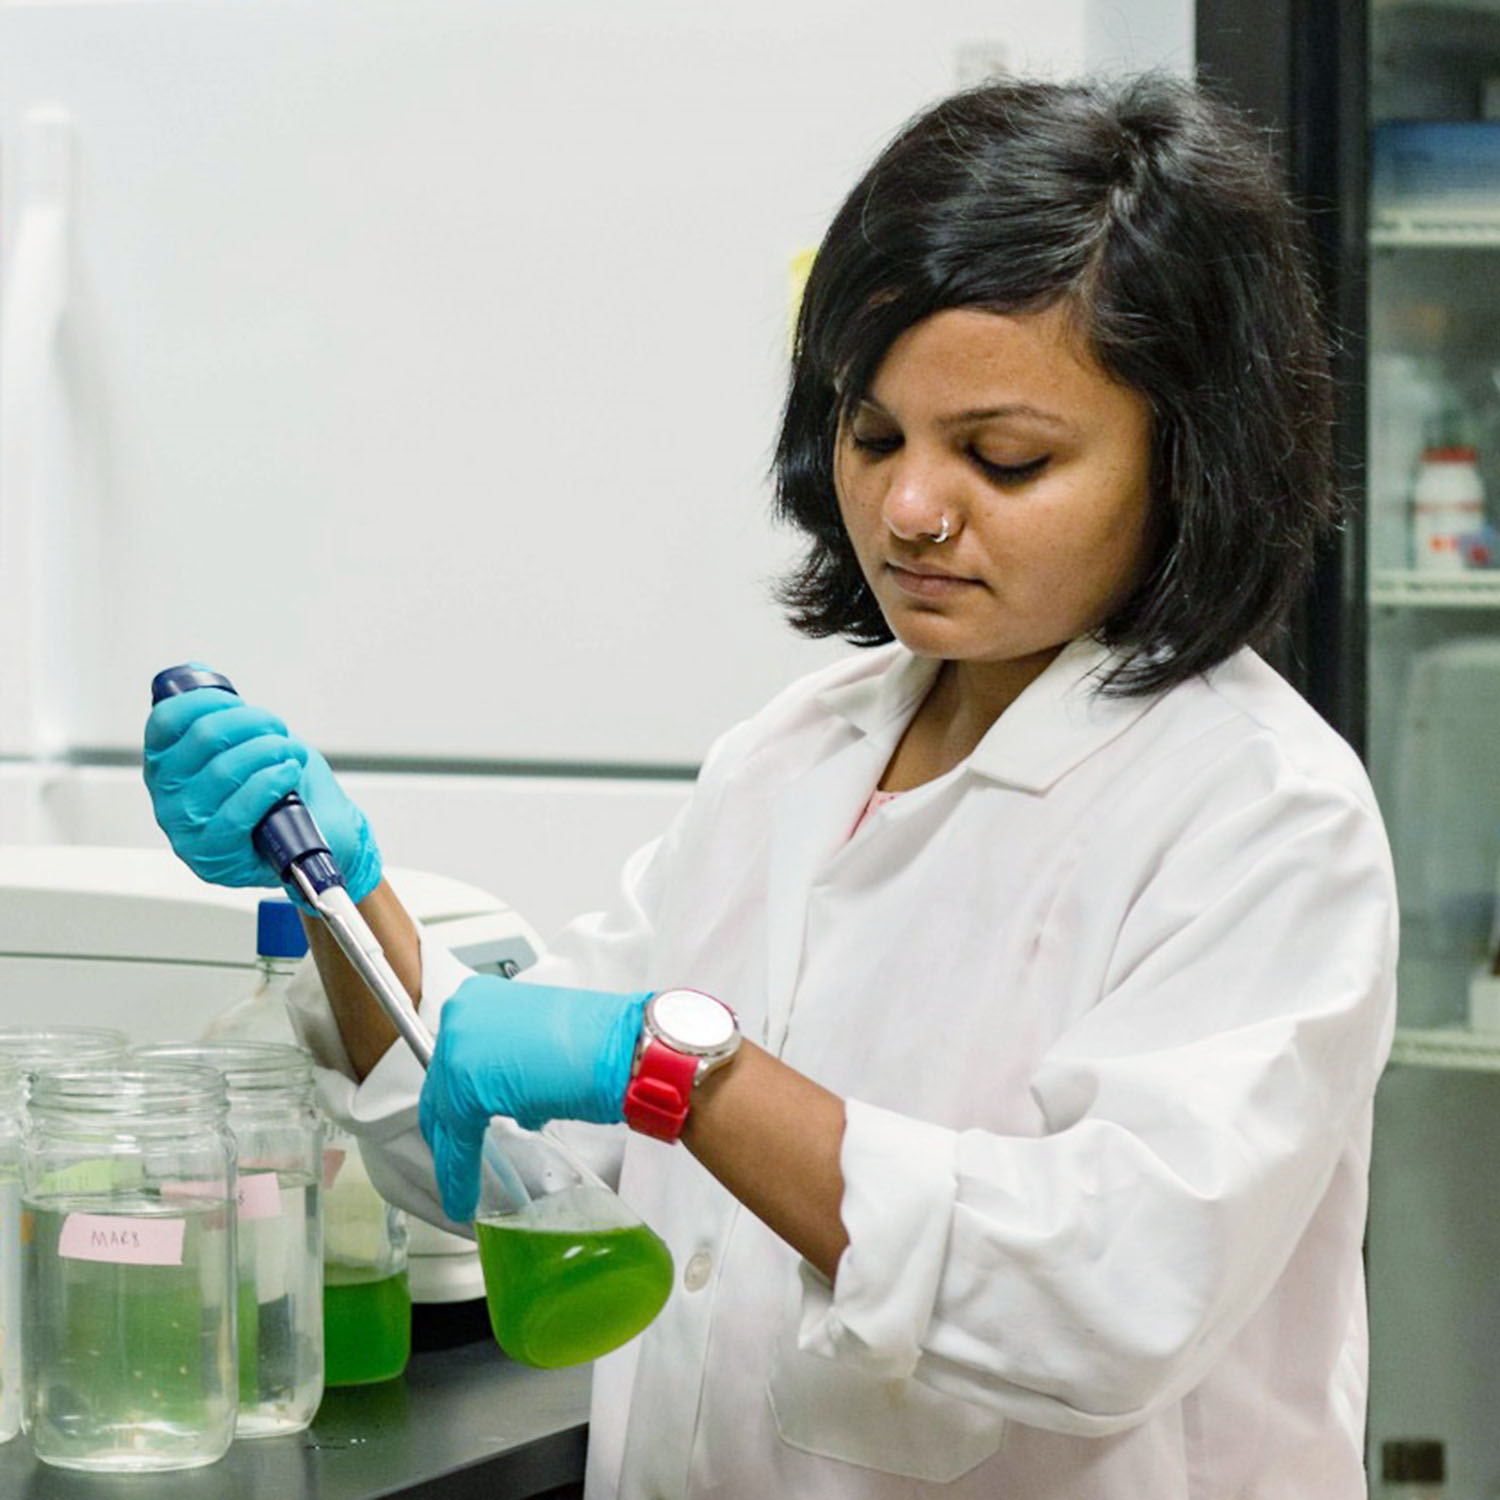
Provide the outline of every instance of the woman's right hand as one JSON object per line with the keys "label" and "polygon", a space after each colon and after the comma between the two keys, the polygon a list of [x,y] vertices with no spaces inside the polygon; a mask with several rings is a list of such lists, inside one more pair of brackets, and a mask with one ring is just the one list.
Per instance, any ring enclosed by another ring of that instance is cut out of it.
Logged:
{"label": "woman's right hand", "polygon": [[363,812],[345,795],[322,756],[294,735],[277,716],[219,688],[203,688],[162,699],[152,709],[145,728],[144,775],[156,818],[178,856],[203,880],[225,886],[276,886],[279,874],[255,850],[251,834],[267,812],[290,792],[300,795],[320,827],[353,901],[361,901],[380,883],[380,853]]}

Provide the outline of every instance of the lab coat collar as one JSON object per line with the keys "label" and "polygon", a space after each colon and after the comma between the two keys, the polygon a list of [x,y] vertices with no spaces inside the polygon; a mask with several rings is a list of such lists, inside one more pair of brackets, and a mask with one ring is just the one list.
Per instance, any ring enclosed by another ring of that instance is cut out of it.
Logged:
{"label": "lab coat collar", "polygon": [[936,658],[918,658],[897,643],[875,649],[859,664],[867,669],[862,675],[824,690],[816,696],[818,703],[866,735],[875,734],[897,717],[905,724],[934,683],[940,664]]}
{"label": "lab coat collar", "polygon": [[[1089,637],[1072,641],[999,718],[970,756],[966,769],[999,783],[1042,794],[1064,775],[1120,735],[1152,706],[1156,697],[1116,697],[1098,691],[1110,670],[1121,662],[1118,653]],[[916,657],[898,644],[884,648],[885,668],[824,691],[817,701],[865,735],[876,735],[894,720],[907,721],[934,682],[940,664],[934,659]]]}

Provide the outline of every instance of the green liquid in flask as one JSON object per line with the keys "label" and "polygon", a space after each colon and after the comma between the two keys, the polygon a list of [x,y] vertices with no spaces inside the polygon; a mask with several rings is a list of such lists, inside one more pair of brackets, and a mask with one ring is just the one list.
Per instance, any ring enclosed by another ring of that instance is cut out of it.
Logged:
{"label": "green liquid in flask", "polygon": [[331,1263],[325,1265],[323,1303],[325,1355],[325,1385],[338,1386],[371,1384],[395,1378],[403,1373],[410,1357],[412,1308],[406,1271],[381,1276],[364,1268],[350,1268]]}
{"label": "green liquid in flask", "polygon": [[628,1341],[648,1325],[666,1301],[673,1275],[671,1256],[663,1242],[645,1225],[575,1227],[532,1221],[526,1213],[475,1222],[492,1331],[504,1351],[516,1361],[543,1368],[555,1368],[590,1361]]}

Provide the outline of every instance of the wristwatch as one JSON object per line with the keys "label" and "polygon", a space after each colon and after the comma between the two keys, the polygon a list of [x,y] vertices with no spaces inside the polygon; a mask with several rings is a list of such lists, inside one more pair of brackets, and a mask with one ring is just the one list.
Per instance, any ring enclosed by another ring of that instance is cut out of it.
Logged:
{"label": "wristwatch", "polygon": [[705,993],[689,989],[669,989],[652,995],[645,1006],[642,1030],[624,1100],[624,1121],[633,1129],[667,1142],[676,1142],[687,1119],[693,1088],[707,1075],[728,1063],[740,1046],[741,1036],[737,1018],[729,1006]]}

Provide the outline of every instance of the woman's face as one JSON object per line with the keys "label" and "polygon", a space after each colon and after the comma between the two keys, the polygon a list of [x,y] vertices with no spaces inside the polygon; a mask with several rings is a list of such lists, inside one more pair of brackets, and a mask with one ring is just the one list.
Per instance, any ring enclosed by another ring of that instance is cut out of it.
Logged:
{"label": "woman's face", "polygon": [[1129,595],[1145,565],[1152,519],[1149,489],[1150,408],[1143,395],[1111,379],[1082,348],[1061,306],[1037,313],[1002,315],[971,309],[944,310],[909,328],[893,343],[861,405],[840,430],[834,471],[841,514],[863,571],[894,634],[916,654],[1036,675],[1066,642],[1099,626]]}

